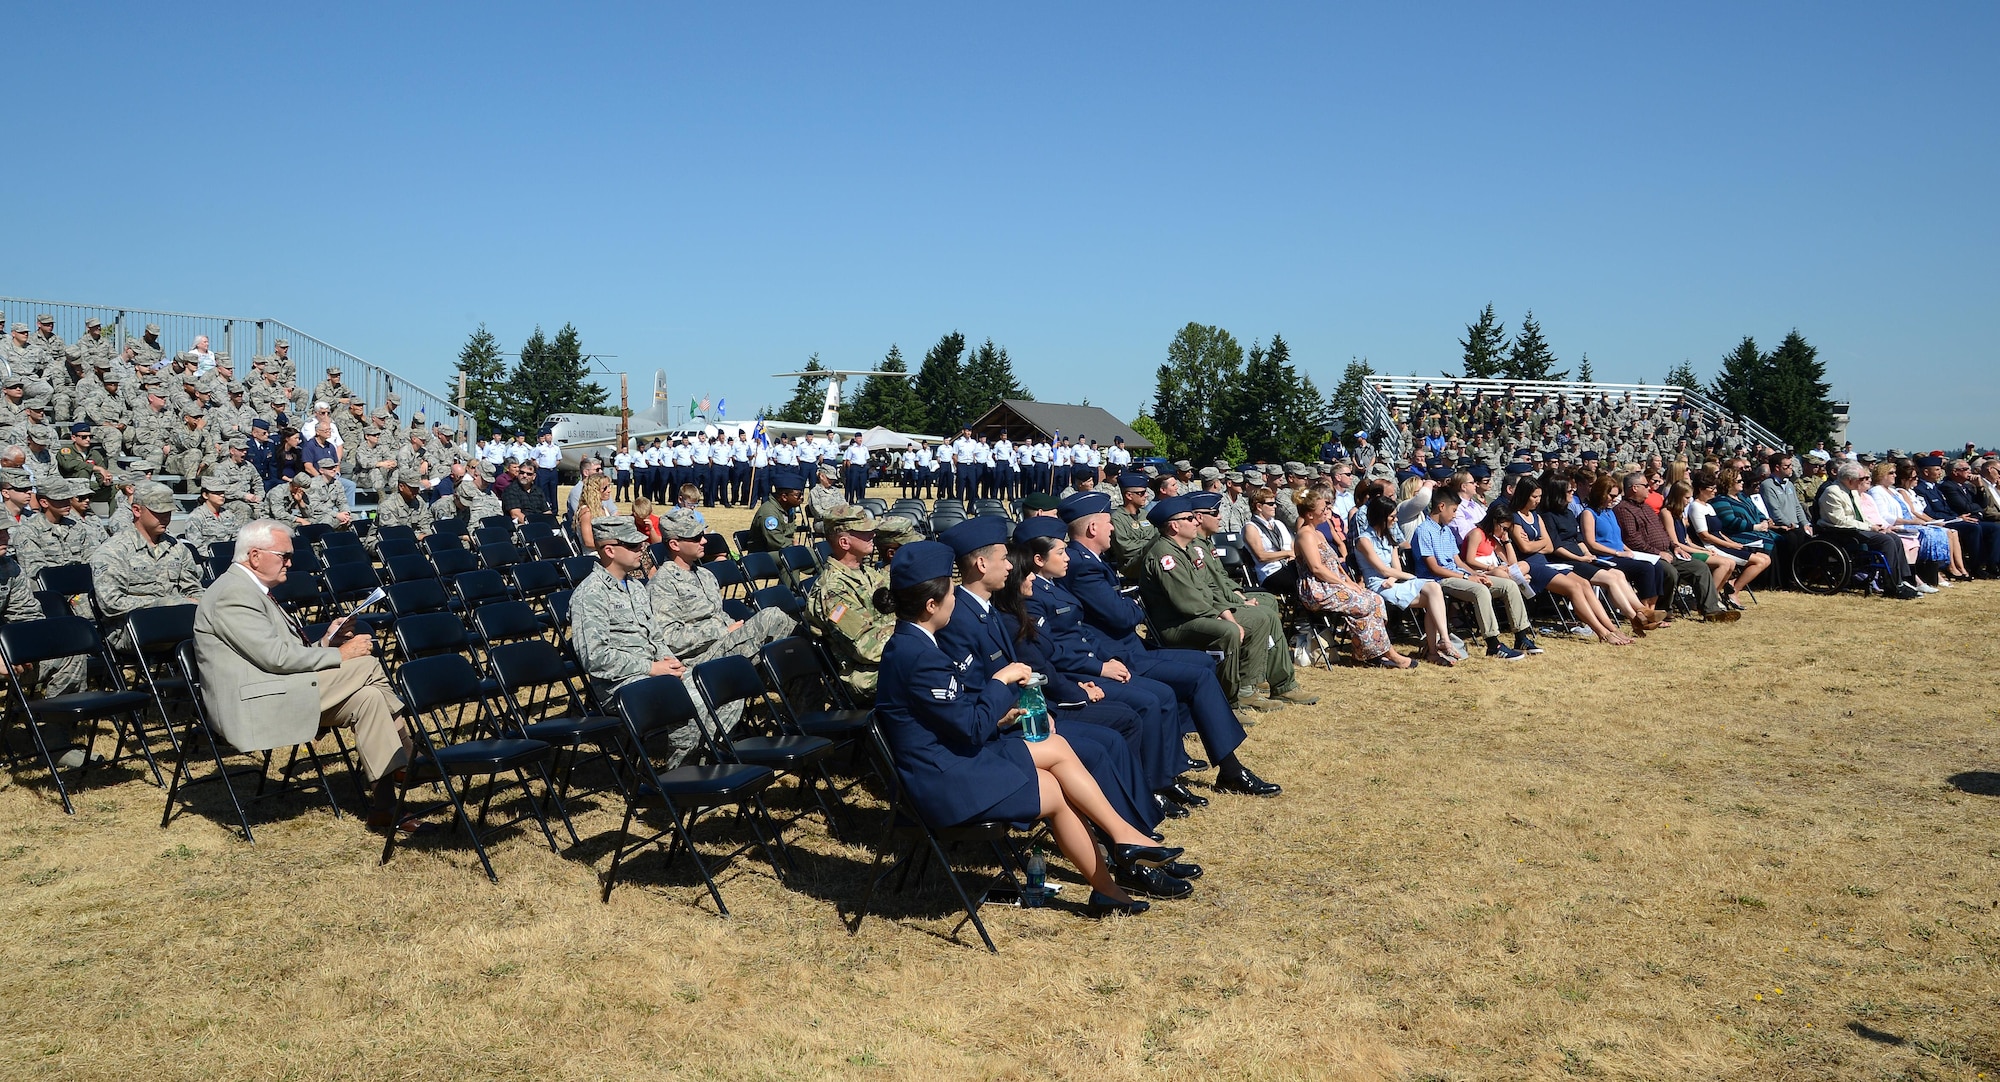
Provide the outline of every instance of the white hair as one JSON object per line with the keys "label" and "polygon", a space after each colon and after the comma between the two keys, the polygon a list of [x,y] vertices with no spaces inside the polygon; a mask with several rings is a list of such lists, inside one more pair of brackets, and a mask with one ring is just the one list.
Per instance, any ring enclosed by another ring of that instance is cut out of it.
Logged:
{"label": "white hair", "polygon": [[1858,478],[1863,478],[1869,476],[1869,471],[1866,467],[1855,461],[1844,462],[1839,468],[1837,475],[1842,482],[1850,482]]}
{"label": "white hair", "polygon": [[247,564],[251,550],[268,548],[279,534],[290,538],[295,534],[291,525],[278,520],[265,518],[251,521],[240,528],[236,535],[233,559],[234,563]]}

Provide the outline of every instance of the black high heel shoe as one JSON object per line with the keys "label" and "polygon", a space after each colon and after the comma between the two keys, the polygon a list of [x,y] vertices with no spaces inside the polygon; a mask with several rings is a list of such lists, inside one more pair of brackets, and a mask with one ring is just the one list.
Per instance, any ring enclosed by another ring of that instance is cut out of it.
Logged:
{"label": "black high heel shoe", "polygon": [[1138,845],[1134,844],[1113,844],[1107,847],[1110,861],[1115,867],[1124,868],[1136,866],[1147,867],[1157,867],[1174,861],[1184,854],[1184,849],[1179,847]]}
{"label": "black high heel shoe", "polygon": [[1112,914],[1134,916],[1146,912],[1151,908],[1148,902],[1138,899],[1132,899],[1121,902],[1093,890],[1090,895],[1086,910],[1087,915],[1097,919]]}

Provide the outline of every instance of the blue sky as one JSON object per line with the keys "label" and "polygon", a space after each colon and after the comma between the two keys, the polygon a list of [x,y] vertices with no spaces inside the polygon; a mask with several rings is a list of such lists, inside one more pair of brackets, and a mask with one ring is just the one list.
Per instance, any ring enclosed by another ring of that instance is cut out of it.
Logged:
{"label": "blue sky", "polygon": [[1178,326],[1217,323],[1247,342],[1277,333],[1324,386],[1356,355],[1396,374],[1455,368],[1462,327],[1490,300],[1512,329],[1530,307],[1565,365],[1587,351],[1600,379],[1657,381],[1684,357],[1706,376],[1745,333],[1769,347],[1795,326],[1819,347],[1861,447],[2000,443],[1991,316],[1996,295],[1996,22],[1993,5],[1441,6],[1377,13],[1317,5],[958,6],[36,5],[11,13],[8,100],[16,154],[0,176],[13,242],[0,293],[280,319],[440,390],[466,333],[483,320],[513,349],[534,325],[577,324],[587,350],[616,355],[639,387],[664,366],[675,394],[727,397],[734,417],[789,393],[778,379],[814,352],[838,367],[869,367],[895,342],[912,361],[950,329],[1005,345],[1036,396],[1137,411]]}

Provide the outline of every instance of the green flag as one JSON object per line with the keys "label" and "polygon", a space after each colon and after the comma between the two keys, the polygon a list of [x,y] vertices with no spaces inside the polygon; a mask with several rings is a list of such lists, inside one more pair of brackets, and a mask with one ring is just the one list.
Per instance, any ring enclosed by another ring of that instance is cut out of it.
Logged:
{"label": "green flag", "polygon": [[691,397],[689,408],[689,416],[691,417],[699,414],[699,409],[697,400]]}

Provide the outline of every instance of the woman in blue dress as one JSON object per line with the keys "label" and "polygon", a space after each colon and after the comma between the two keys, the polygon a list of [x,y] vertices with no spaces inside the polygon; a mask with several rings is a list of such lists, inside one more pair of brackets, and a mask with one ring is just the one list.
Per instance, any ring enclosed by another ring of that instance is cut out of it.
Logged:
{"label": "woman in blue dress", "polygon": [[[1527,565],[1527,573],[1535,591],[1555,594],[1569,601],[1577,617],[1601,643],[1616,646],[1630,645],[1634,641],[1618,631],[1615,617],[1605,611],[1588,579],[1576,573],[1572,564],[1549,562],[1554,547],[1552,538],[1545,531],[1542,517],[1536,509],[1540,503],[1540,484],[1532,477],[1522,477],[1516,484],[1508,501],[1497,501],[1487,514],[1491,528],[1504,530],[1509,536],[1516,558]],[[1503,522],[1490,522],[1498,514]]]}
{"label": "woman in blue dress", "polygon": [[[1183,850],[1158,846],[1113,810],[1098,785],[1061,732],[1033,744],[1019,737],[1015,690],[1032,672],[1026,663],[1010,662],[989,675],[975,675],[940,649],[936,637],[950,621],[956,603],[950,575],[956,559],[950,547],[936,541],[903,545],[890,564],[890,585],[875,592],[874,607],[897,617],[897,626],[884,650],[875,711],[905,793],[928,822],[940,827],[993,819],[1021,822],[1046,819],[1059,848],[1091,884],[1090,912],[1143,913],[1148,904],[1131,898],[1114,880],[1114,868],[1155,868],[1173,862]],[[1088,826],[1095,825],[1108,839],[1109,863],[1099,853]]]}

